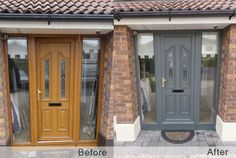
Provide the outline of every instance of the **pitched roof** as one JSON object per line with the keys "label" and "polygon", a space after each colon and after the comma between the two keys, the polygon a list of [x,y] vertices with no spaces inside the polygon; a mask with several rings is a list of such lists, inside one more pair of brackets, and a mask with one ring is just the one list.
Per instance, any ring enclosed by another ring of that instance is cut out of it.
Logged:
{"label": "pitched roof", "polygon": [[189,14],[198,14],[201,12],[207,12],[207,14],[214,12],[218,14],[220,12],[229,13],[231,14],[234,9],[236,13],[236,0],[150,0],[123,1],[117,2],[113,2],[113,0],[0,0],[0,12],[1,18],[8,14],[14,14],[11,18],[19,18],[18,14],[25,14],[29,15],[34,14],[38,15],[49,14],[58,15],[57,18],[59,18],[64,14],[66,18],[69,16],[77,16],[81,15],[96,16],[112,16],[113,11],[121,13],[131,13],[137,16],[141,15],[144,13],[150,13],[149,15],[165,14],[174,13],[181,13],[182,15]]}
{"label": "pitched roof", "polygon": [[172,12],[186,12],[184,13],[191,12],[198,12],[205,11],[210,12],[219,11],[231,11],[236,9],[236,0],[156,0],[148,1],[142,0],[144,1],[139,1],[135,0],[137,1],[129,1],[115,2],[114,5],[114,10],[117,12],[123,13],[127,12],[132,13],[141,13],[146,12],[155,13]]}
{"label": "pitched roof", "polygon": [[0,0],[0,13],[9,13],[36,14],[85,14],[112,14],[113,7],[113,3],[112,0]]}

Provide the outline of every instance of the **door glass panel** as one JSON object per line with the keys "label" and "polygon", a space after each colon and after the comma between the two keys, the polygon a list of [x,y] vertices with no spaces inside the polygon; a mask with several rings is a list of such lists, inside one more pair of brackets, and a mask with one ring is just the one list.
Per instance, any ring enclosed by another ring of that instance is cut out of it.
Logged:
{"label": "door glass panel", "polygon": [[209,32],[211,33],[204,32],[202,35],[202,43],[201,64],[201,81],[200,110],[200,122],[212,122],[214,121],[215,103],[215,92],[216,74],[217,66],[218,50],[217,45],[218,47],[218,33],[214,32]]}
{"label": "door glass panel", "polygon": [[13,140],[14,143],[23,143],[30,142],[30,118],[29,95],[29,80],[28,63],[27,40],[27,38],[9,38],[8,41],[8,59],[9,75],[10,93],[10,97],[12,118]]}
{"label": "door glass panel", "polygon": [[152,122],[156,122],[156,105],[155,98],[156,92],[155,71],[154,49],[153,42],[153,34],[147,33],[141,33],[143,34],[138,34],[137,38],[138,46],[138,56],[139,60],[140,76],[140,95],[141,99],[140,100],[142,117],[143,121],[147,123]]}
{"label": "door glass panel", "polygon": [[65,97],[66,87],[66,82],[65,84],[66,80],[66,63],[64,59],[61,59],[61,97]]}
{"label": "door glass panel", "polygon": [[169,53],[168,56],[168,60],[167,58],[168,62],[168,83],[173,83],[174,77],[174,54],[173,53]]}
{"label": "door glass panel", "polygon": [[184,83],[188,82],[188,54],[186,53],[182,53],[182,80]]}
{"label": "door glass panel", "polygon": [[49,59],[46,59],[44,62],[44,78],[45,84],[44,82],[45,86],[45,97],[49,97],[49,67],[50,69],[49,64]]}
{"label": "door glass panel", "polygon": [[96,130],[97,120],[98,98],[99,77],[99,73],[100,45],[100,39],[98,38],[84,38],[83,41],[83,45],[82,66],[82,88],[80,111],[80,139],[83,140],[91,140],[96,139]]}

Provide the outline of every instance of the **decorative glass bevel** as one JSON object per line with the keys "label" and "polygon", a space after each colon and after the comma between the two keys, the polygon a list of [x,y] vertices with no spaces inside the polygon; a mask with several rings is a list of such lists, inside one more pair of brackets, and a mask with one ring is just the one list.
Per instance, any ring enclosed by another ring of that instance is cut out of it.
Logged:
{"label": "decorative glass bevel", "polygon": [[60,62],[61,66],[61,97],[65,97],[66,89],[66,61],[63,59],[62,58]]}
{"label": "decorative glass bevel", "polygon": [[44,75],[45,89],[45,97],[49,97],[49,70],[50,68],[49,63],[49,59],[46,59],[44,62]]}
{"label": "decorative glass bevel", "polygon": [[172,83],[174,79],[174,55],[172,51],[170,54],[169,52],[167,56],[168,70],[168,82]]}
{"label": "decorative glass bevel", "polygon": [[187,81],[188,83],[188,54],[186,53],[182,53],[182,81],[186,83]]}

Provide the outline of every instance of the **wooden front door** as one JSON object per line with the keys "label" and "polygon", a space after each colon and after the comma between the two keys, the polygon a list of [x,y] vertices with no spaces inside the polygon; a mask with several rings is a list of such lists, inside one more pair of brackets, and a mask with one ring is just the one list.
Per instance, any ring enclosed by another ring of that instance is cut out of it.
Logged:
{"label": "wooden front door", "polygon": [[37,119],[37,141],[73,141],[73,119],[73,91],[74,57],[74,50],[75,44],[73,39],[69,38],[40,38],[36,39],[37,67]]}

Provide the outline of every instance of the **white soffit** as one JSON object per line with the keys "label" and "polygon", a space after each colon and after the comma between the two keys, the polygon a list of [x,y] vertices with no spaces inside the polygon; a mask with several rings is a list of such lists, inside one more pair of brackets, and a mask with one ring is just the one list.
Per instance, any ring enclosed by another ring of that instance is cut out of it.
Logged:
{"label": "white soffit", "polygon": [[49,25],[47,21],[26,21],[18,20],[20,21],[13,20],[15,21],[4,20],[0,20],[0,31],[6,33],[14,33],[35,34],[95,34],[99,31],[101,34],[105,34],[110,32],[113,30],[113,26],[112,22],[102,21],[79,21],[75,22],[71,21],[70,22],[66,21],[51,21]]}
{"label": "white soffit", "polygon": [[115,25],[126,25],[132,29],[135,30],[179,30],[206,29],[214,29],[216,25],[218,30],[224,28],[230,24],[236,24],[236,17],[232,17],[230,21],[228,16],[226,17],[227,16],[223,17],[171,17],[171,18],[170,22],[168,17],[144,18],[145,17],[140,18],[121,18],[121,20],[120,21],[116,20],[114,22]]}

